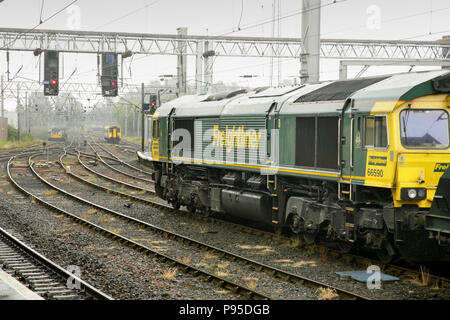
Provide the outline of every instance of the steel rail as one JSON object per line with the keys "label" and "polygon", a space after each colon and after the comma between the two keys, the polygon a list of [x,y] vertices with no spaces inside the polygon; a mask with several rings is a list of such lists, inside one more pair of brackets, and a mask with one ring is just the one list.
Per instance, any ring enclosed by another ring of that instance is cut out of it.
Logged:
{"label": "steel rail", "polygon": [[[19,251],[27,256],[31,257],[37,263],[32,263],[44,266],[46,269],[62,278],[66,284],[69,279],[77,281],[80,285],[80,289],[76,290],[84,293],[87,295],[99,300],[114,300],[113,298],[90,285],[75,275],[69,272],[54,262],[50,260],[24,243],[2,228],[0,226],[0,237],[7,240],[7,242],[11,243],[12,250]],[[40,287],[36,287],[34,291],[38,291]],[[17,273],[19,276],[22,276],[21,272]],[[64,300],[64,295],[60,297]],[[52,289],[48,291],[51,293]]]}
{"label": "steel rail", "polygon": [[113,153],[102,146],[98,143],[94,142],[98,147],[111,156],[124,165],[132,169],[147,175],[151,175],[152,174],[148,172],[134,166],[124,161],[117,156]]}
{"label": "steel rail", "polygon": [[[301,284],[310,287],[319,288],[330,288],[336,291],[342,298],[349,299],[368,300],[368,298],[334,286],[286,271],[268,265],[236,254],[188,237],[175,233],[154,225],[106,208],[100,205],[92,203],[92,205],[101,210],[109,210],[115,215],[123,219],[129,220],[155,232],[189,245],[203,248],[208,251],[212,251],[228,259],[252,266],[255,270],[262,271],[270,274],[274,277]],[[112,192],[167,210],[174,210],[173,208],[159,203],[129,195],[98,185],[83,179],[65,169],[62,159],[65,155],[62,155],[59,162],[66,173],[79,180],[94,187]],[[53,188],[57,188],[57,187],[48,182],[46,183]]]}
{"label": "steel rail", "polygon": [[[84,154],[76,150],[78,152],[77,156],[80,164],[87,170],[94,174],[99,176],[105,179],[109,180],[113,182],[117,182],[118,181],[110,177],[92,169],[85,165],[83,161],[81,161],[80,157],[85,157],[93,159],[98,159],[95,157],[90,155]],[[145,189],[141,187],[131,184],[124,182],[119,182],[122,184],[126,186],[137,190],[151,192],[149,193],[154,193],[154,191],[153,190]],[[152,184],[152,181],[148,181],[151,182]]]}
{"label": "steel rail", "polygon": [[[146,182],[148,182],[152,183],[154,181],[139,177],[138,177],[123,171],[113,167],[113,166],[107,163],[98,152],[94,149],[90,143],[89,144],[88,142],[89,146],[100,160],[102,163],[114,171],[129,177]],[[120,160],[119,163],[123,164]],[[114,160],[117,161],[119,160]]]}
{"label": "steel rail", "polygon": [[[42,145],[38,143],[25,148],[15,148],[7,149],[7,152],[0,152],[0,159],[9,159],[14,156],[20,154],[27,152],[29,153],[34,152],[40,151],[44,148],[43,147]],[[52,142],[51,147],[49,147],[50,145],[47,146],[47,150],[59,150],[62,148],[58,147],[54,147]],[[41,145],[41,148],[37,147]]]}
{"label": "steel rail", "polygon": [[[79,283],[82,291],[91,296],[97,299],[102,300],[112,300],[114,299],[102,292],[83,280],[71,273],[66,270],[25,244],[21,241],[4,230],[0,228],[0,232],[2,236],[6,238],[16,246],[43,265],[67,281],[69,279],[73,279]],[[13,179],[11,171],[11,166],[12,162],[17,157],[13,157],[8,161],[7,168],[7,172],[9,180],[13,183],[13,185],[17,188],[23,193],[33,197],[34,198],[39,201],[46,202],[41,199],[29,193],[23,188]]]}
{"label": "steel rail", "polygon": [[[272,298],[262,293],[257,292],[247,287],[194,267],[179,261],[169,256],[154,250],[119,234],[108,230],[102,227],[56,206],[33,194],[18,184],[12,177],[8,165],[8,170],[10,179],[18,189],[28,196],[32,197],[42,204],[70,218],[74,221],[88,227],[101,234],[112,238],[119,241],[120,243],[125,244],[139,252],[143,252],[147,255],[151,255],[168,264],[178,267],[187,273],[193,274],[195,276],[200,276],[204,277],[209,281],[213,281],[217,283],[222,287],[252,299],[259,300],[268,300]],[[100,208],[107,212],[113,213],[113,211],[90,202],[67,192],[53,185],[44,179],[41,178],[34,168],[30,156],[29,161],[29,168],[42,182],[50,186],[61,193],[95,207]]]}
{"label": "steel rail", "polygon": [[[360,256],[348,253],[344,253],[338,250],[330,248],[326,246],[314,244],[315,245],[326,250],[336,257],[340,256],[349,261],[352,261],[364,266],[371,265],[378,265],[383,267],[384,272],[389,272],[399,276],[402,275],[409,275],[418,277],[422,277],[420,271],[393,264],[386,264],[374,259]],[[220,223],[230,225],[243,231],[252,234],[258,234],[271,237],[272,239],[277,240],[282,239],[287,241],[291,241],[291,238],[258,229],[227,221],[210,217],[206,217],[202,216],[202,218],[208,219],[216,223]],[[171,206],[144,199],[122,192],[98,185],[98,188],[106,190],[111,193],[145,203],[159,208],[165,210],[175,210]],[[428,277],[430,283],[445,288],[450,288],[450,279],[440,276],[429,274]],[[124,183],[104,175],[99,175],[110,181],[125,185]],[[87,183],[95,186],[96,185],[72,174],[76,178],[80,179]],[[313,245],[304,244],[304,246],[308,247]],[[145,190],[148,192],[154,193],[154,191]],[[146,190],[141,188],[133,188],[135,189]],[[187,212],[178,210],[183,213]]]}

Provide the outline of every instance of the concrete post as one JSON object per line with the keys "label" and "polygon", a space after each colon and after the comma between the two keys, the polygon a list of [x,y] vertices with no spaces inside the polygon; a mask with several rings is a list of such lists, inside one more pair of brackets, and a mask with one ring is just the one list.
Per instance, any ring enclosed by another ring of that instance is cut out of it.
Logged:
{"label": "concrete post", "polygon": [[6,134],[4,133],[7,133],[7,128],[4,127],[4,77],[5,76],[1,75],[1,81],[0,79],[1,85],[1,94],[0,92],[1,98],[1,119],[0,117],[1,123],[0,122],[1,127],[1,131],[0,134],[1,140],[5,140]]}
{"label": "concrete post", "polygon": [[196,70],[195,81],[196,93],[199,94],[205,93],[203,91],[203,83],[202,79],[203,73],[202,56],[204,48],[204,46],[203,41],[199,40],[197,43],[196,64]]}
{"label": "concrete post", "polygon": [[144,107],[145,99],[145,87],[143,82],[141,85],[141,94],[142,98],[141,111],[141,151],[144,152],[145,150],[145,115],[143,111]]}
{"label": "concrete post", "polygon": [[300,75],[301,83],[311,83],[319,81],[320,61],[320,30],[321,0],[303,0],[301,33],[304,49],[300,59],[301,65]]}
{"label": "concrete post", "polygon": [[208,42],[210,41],[205,41],[205,48],[204,46],[205,53],[203,54],[204,62],[204,78],[203,82],[204,86],[204,93],[209,93],[212,91],[213,81],[213,61],[214,57],[215,56],[207,54],[210,52],[210,48],[212,48],[212,43]]}
{"label": "concrete post", "polygon": [[[179,52],[178,56],[177,75],[177,92],[178,96],[186,94],[186,75],[187,71],[186,48],[186,43],[180,41],[178,44],[178,48]],[[177,32],[178,36],[182,39],[187,35],[187,27],[181,27],[177,28]]]}
{"label": "concrete post", "polygon": [[16,108],[17,114],[17,123],[18,137],[18,141],[21,141],[21,128],[20,105],[20,85],[18,82],[17,87],[17,104]]}
{"label": "concrete post", "polygon": [[128,123],[128,104],[126,104],[125,107],[126,111],[125,109],[125,117],[124,132],[124,136],[128,136],[128,129],[127,131]]}
{"label": "concrete post", "polygon": [[348,70],[347,65],[340,61],[339,68],[339,80],[347,80]]}

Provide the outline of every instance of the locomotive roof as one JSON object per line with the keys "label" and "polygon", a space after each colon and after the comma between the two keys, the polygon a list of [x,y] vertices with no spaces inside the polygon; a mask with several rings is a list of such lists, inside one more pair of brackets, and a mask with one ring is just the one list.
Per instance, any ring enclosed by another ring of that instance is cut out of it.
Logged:
{"label": "locomotive roof", "polygon": [[[310,108],[314,108],[315,113],[329,112],[336,113],[338,108],[342,108],[344,101],[350,98],[354,100],[354,109],[358,109],[358,112],[390,112],[395,108],[399,101],[407,101],[420,96],[441,92],[450,92],[450,72],[446,70],[407,73],[388,76],[342,81],[331,81],[304,85],[279,88],[262,88],[248,92],[244,90],[237,90],[207,95],[193,95],[180,97],[164,104],[158,109],[156,115],[167,116],[175,108],[173,117],[197,117],[265,114],[273,103],[277,103],[277,108],[283,113],[311,112]],[[435,84],[439,81],[441,87]]]}
{"label": "locomotive roof", "polygon": [[[220,114],[223,108],[223,106],[231,100],[236,98],[236,96],[232,96],[231,98],[226,98],[226,94],[223,98],[217,98],[217,94],[212,95],[191,95],[183,96],[179,98],[172,100],[164,104],[156,110],[155,115],[158,116],[168,116],[175,107],[174,117],[188,117],[201,116],[205,117],[210,116],[216,116]],[[216,98],[211,98],[211,96],[216,96]]]}
{"label": "locomotive roof", "polygon": [[380,77],[339,81],[332,82],[325,86],[304,95],[302,95],[295,100],[294,103],[306,102],[327,101],[345,100],[355,92],[387,78],[386,76],[384,77]]}
{"label": "locomotive roof", "polygon": [[[438,70],[436,71],[430,71],[400,74],[394,75],[360,90],[354,93],[351,98],[355,100],[355,108],[362,112],[368,112],[372,111],[379,112],[390,112],[397,106],[399,102],[405,101],[409,101],[418,97],[431,94],[443,92],[450,92],[450,85],[448,84],[450,77],[450,72],[447,70]],[[447,82],[447,89],[443,88],[442,91],[436,89],[434,83],[442,78]]]}
{"label": "locomotive roof", "polygon": [[330,84],[330,82],[323,82],[325,83],[320,83],[298,86],[292,86],[280,88],[271,88],[256,94],[248,94],[239,98],[231,102],[224,107],[221,115],[223,116],[242,115],[240,116],[249,115],[261,114],[264,115],[269,109],[273,103],[277,104],[277,109],[282,111],[286,101],[291,100],[292,97],[296,97],[304,95]]}

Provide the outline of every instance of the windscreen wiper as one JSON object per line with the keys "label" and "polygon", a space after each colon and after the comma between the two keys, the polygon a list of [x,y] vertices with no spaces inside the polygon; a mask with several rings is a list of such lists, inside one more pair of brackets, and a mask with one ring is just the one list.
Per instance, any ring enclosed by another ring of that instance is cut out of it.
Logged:
{"label": "windscreen wiper", "polygon": [[[405,140],[405,145],[408,145],[407,140],[406,124],[407,122],[405,120],[405,116],[403,116],[402,119],[403,125],[403,129]],[[405,110],[406,114],[407,113],[409,119],[409,112],[410,112],[409,110]]]}

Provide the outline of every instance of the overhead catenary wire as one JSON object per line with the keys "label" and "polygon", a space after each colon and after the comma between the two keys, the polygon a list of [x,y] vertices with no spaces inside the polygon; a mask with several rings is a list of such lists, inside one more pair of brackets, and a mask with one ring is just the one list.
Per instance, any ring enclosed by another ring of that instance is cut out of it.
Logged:
{"label": "overhead catenary wire", "polygon": [[[393,22],[394,21],[412,17],[425,14],[422,12],[418,13],[416,13],[412,15],[409,15],[392,19],[382,20],[385,23]],[[302,12],[294,11],[296,12],[291,12],[284,16],[280,17],[280,20],[289,16],[290,16],[301,13]],[[444,7],[446,8],[441,8],[433,10],[435,12],[449,9],[450,7]],[[149,57],[151,55],[146,55],[146,56],[134,59],[136,61]],[[323,6],[328,5],[335,4],[333,3],[338,3],[337,1],[333,1],[333,2],[323,5]],[[346,30],[347,29],[341,29],[337,31],[329,32],[330,33],[334,33],[339,31]],[[267,22],[265,23],[268,23],[273,20],[274,21],[278,19],[272,19],[268,21],[264,20],[262,20]],[[89,70],[78,74],[88,73],[93,71]],[[429,11],[428,10],[424,13],[428,13]],[[124,16],[126,16],[132,13],[129,13]],[[151,3],[147,5],[146,6],[153,4]],[[136,10],[132,11],[136,13]],[[113,20],[117,20],[119,18],[117,18]],[[344,1],[340,1],[338,2],[342,2]],[[447,31],[442,31],[445,32]]]}
{"label": "overhead catenary wire", "polygon": [[[426,11],[422,11],[411,14],[384,20],[379,21],[384,24],[395,22],[406,19],[413,18],[429,14],[431,12],[428,10],[424,10]],[[366,26],[366,24],[358,24],[360,25],[356,25],[340,29],[337,29],[329,32],[325,32],[325,33],[321,32],[321,35],[328,35],[333,34],[344,31],[350,30],[354,30],[355,28],[362,27]],[[433,12],[438,12],[448,10],[450,9],[450,5],[446,7],[438,8],[439,9],[434,9]]]}
{"label": "overhead catenary wire", "polygon": [[[303,13],[308,11],[294,10],[279,18],[277,17],[270,19],[262,19],[248,25],[248,29],[255,27],[262,26],[271,23],[275,21],[282,20],[287,18],[296,16]],[[426,9],[426,10],[415,13],[408,15],[382,20],[380,21],[384,24],[406,19],[425,15],[430,14],[430,10]],[[366,26],[366,24],[360,24],[338,29],[328,32],[321,32],[321,36],[325,35],[334,34],[343,31],[350,30],[354,30],[355,28],[362,27]],[[308,10],[312,10],[324,7],[343,2],[347,1],[349,0],[344,0],[340,1],[332,2],[322,6],[308,9]],[[431,10],[434,13],[442,11],[449,10],[450,6],[444,7]],[[218,36],[222,36],[238,32],[240,32],[233,29],[232,31],[226,33],[218,32]],[[243,26],[240,31],[246,30],[247,26]],[[315,36],[318,34],[311,34],[311,36]],[[449,32],[447,30],[440,33]],[[431,35],[436,33],[431,32]],[[430,35],[430,33],[423,35]]]}
{"label": "overhead catenary wire", "polygon": [[162,0],[156,0],[143,6],[133,10],[123,15],[113,19],[112,20],[101,25],[93,29],[94,31],[104,27],[110,24],[121,20],[133,14],[156,4]]}
{"label": "overhead catenary wire", "polygon": [[45,19],[40,21],[37,25],[32,28],[25,31],[21,32],[12,40],[0,48],[0,49],[4,49],[5,47],[9,47],[9,45],[19,39],[21,35],[25,34],[36,29],[36,28],[50,20],[57,15],[72,5],[78,1],[79,0],[73,0],[72,2],[65,6],[61,9],[56,12],[49,17]]}
{"label": "overhead catenary wire", "polygon": [[42,0],[40,14],[39,23],[42,24],[42,17],[44,6],[44,1],[46,0]]}
{"label": "overhead catenary wire", "polygon": [[[295,11],[297,12],[292,12],[281,17],[269,20],[264,20],[260,23],[252,25],[251,27],[255,27],[263,25],[271,22],[278,21],[301,13],[305,11],[299,11],[301,12]],[[429,11],[424,12],[426,13],[422,12],[391,19],[384,20],[382,21],[387,23],[396,21],[413,17],[425,14],[429,12]],[[319,6],[323,7],[342,2],[347,1],[347,0],[342,1],[334,1],[330,3]],[[219,71],[215,71],[215,73],[220,73],[237,69],[242,69],[241,68],[235,68]],[[435,12],[439,11],[448,10],[450,7],[446,7],[433,10]],[[264,65],[268,65],[265,63],[262,64],[251,65],[244,68]],[[436,32],[430,34],[435,34],[448,32],[447,29],[446,31]],[[289,60],[297,60],[295,59],[289,59],[284,60],[283,63],[287,62]],[[250,28],[250,26],[245,26],[240,30],[244,30],[244,28]],[[145,57],[135,59],[139,60],[141,59],[149,57],[147,56]],[[316,8],[312,8],[308,10],[312,10]],[[338,32],[337,31],[333,31],[332,33]],[[340,31],[347,29],[341,29]],[[233,31],[233,33],[238,31]],[[321,74],[323,72],[318,72]],[[350,26],[348,29],[351,29]],[[421,35],[416,37],[423,36]],[[224,35],[226,34],[221,34]],[[329,72],[324,72],[327,73]]]}
{"label": "overhead catenary wire", "polygon": [[237,30],[240,31],[240,25],[242,20],[244,8],[244,0],[241,0],[241,9],[240,18],[238,23]]}
{"label": "overhead catenary wire", "polygon": [[332,0],[332,2],[324,4],[311,8],[304,10],[303,9],[299,10],[291,11],[291,13],[286,14],[286,15],[269,19],[261,20],[252,24],[249,24],[244,26],[238,30],[233,30],[229,32],[222,33],[216,36],[222,36],[254,28],[267,24],[282,20],[302,14],[311,11],[337,4],[349,1],[350,0]]}
{"label": "overhead catenary wire", "polygon": [[[408,38],[404,38],[406,39],[410,39],[420,37],[431,34],[429,33],[425,34],[421,34],[421,35]],[[151,55],[149,55],[142,57],[134,59],[137,61],[138,60],[144,59],[150,56]],[[400,18],[392,19],[390,20],[393,21],[398,19],[402,19],[413,16],[411,15],[403,17]],[[445,31],[435,32],[430,33],[432,34],[436,34],[441,33],[448,32],[448,30]],[[224,70],[220,71],[216,71],[215,73],[222,73],[227,71],[228,70]],[[436,9],[432,11],[444,10],[447,8],[443,8],[441,9]],[[264,64],[257,64],[256,66],[262,65],[266,65]],[[282,16],[285,17],[286,17],[286,15]],[[388,20],[383,20],[386,21],[390,21]],[[249,66],[247,67],[251,67],[253,66]],[[293,58],[292,60],[294,60]],[[286,60],[285,62],[287,62]],[[240,69],[239,67],[238,69]],[[89,70],[88,72],[90,72]]]}

